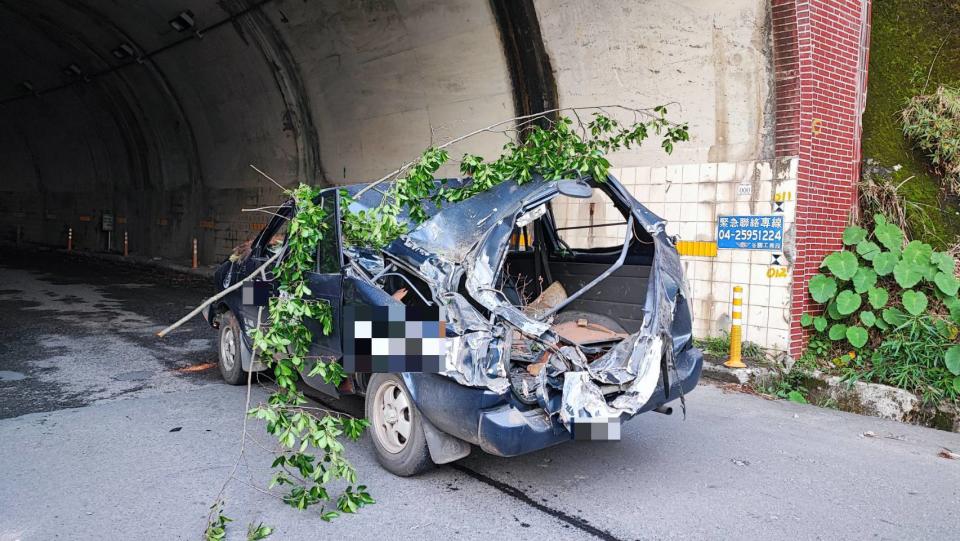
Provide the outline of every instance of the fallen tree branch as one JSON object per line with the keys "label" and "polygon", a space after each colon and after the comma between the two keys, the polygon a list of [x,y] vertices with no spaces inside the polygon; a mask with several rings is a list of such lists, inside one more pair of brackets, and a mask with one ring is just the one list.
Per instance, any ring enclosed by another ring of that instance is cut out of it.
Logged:
{"label": "fallen tree branch", "polygon": [[[501,125],[522,120],[527,121],[543,117],[552,113],[567,111],[572,111],[596,109],[613,108],[639,113],[652,117],[649,109],[633,108],[617,104],[612,105],[556,108],[532,114],[515,117],[498,122],[456,138],[436,147],[436,149],[443,149],[484,132],[488,132]],[[415,164],[416,160],[405,163],[399,168],[387,174],[358,191],[352,198],[357,201],[367,191],[398,175]]]}
{"label": "fallen tree branch", "polygon": [[180,327],[186,322],[202,312],[203,309],[235,290],[240,288],[247,278],[263,271],[283,254],[285,250],[281,250],[268,259],[265,263],[249,274],[221,292],[208,299],[188,314],[173,324],[157,333],[157,336],[163,338],[172,331]]}

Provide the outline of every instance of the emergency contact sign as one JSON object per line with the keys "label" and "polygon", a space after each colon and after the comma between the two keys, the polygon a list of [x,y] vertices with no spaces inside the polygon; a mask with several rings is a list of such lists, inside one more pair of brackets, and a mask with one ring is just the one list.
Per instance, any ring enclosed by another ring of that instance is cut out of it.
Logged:
{"label": "emergency contact sign", "polygon": [[722,216],[718,217],[717,236],[717,247],[723,249],[781,250],[783,234],[783,215],[751,215],[749,216]]}

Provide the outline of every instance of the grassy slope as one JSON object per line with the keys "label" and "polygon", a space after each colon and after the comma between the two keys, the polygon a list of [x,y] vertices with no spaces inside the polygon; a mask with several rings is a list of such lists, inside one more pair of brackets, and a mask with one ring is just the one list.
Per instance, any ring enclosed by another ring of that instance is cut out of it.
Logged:
{"label": "grassy slope", "polygon": [[884,166],[903,165],[896,175],[897,182],[912,176],[900,189],[907,200],[919,203],[927,209],[926,217],[914,212],[910,217],[915,233],[924,231],[921,220],[927,222],[927,241],[942,246],[953,243],[960,234],[960,214],[955,200],[943,205],[939,200],[939,183],[937,177],[929,171],[927,159],[913,151],[901,131],[899,112],[910,97],[921,93],[926,82],[926,93],[931,93],[941,84],[960,85],[960,0],[874,0],[868,86],[867,107],[863,118],[864,136],[862,146],[864,158],[872,158]]}

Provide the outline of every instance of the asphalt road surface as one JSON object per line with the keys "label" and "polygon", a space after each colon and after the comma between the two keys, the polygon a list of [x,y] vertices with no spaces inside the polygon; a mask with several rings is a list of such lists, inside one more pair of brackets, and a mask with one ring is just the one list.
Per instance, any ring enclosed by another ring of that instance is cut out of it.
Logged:
{"label": "asphalt road surface", "polygon": [[[368,441],[349,446],[349,455],[378,503],[354,515],[323,523],[315,511],[298,512],[251,486],[264,487],[270,479],[269,453],[249,444],[237,478],[226,491],[226,514],[232,518],[229,539],[245,539],[247,523],[266,523],[277,529],[270,539],[852,539],[955,539],[960,528],[960,461],[937,456],[942,447],[960,452],[960,435],[736,393],[703,384],[688,397],[688,418],[648,413],[624,425],[621,442],[574,442],[511,460],[475,453],[466,459],[411,479],[399,479],[378,468]],[[246,388],[222,385],[215,368],[215,334],[200,318],[163,341],[153,335],[208,295],[210,286],[183,276],[36,252],[0,259],[0,541],[66,539],[200,539],[210,504],[236,461]],[[253,388],[255,402],[267,394],[261,388]],[[262,435],[262,427],[252,424],[252,433]]]}

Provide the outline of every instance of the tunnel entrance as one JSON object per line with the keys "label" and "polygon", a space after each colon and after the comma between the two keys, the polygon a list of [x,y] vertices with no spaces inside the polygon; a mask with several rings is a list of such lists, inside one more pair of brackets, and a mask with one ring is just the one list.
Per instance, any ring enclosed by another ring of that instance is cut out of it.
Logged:
{"label": "tunnel entrance", "polygon": [[[0,0],[0,195],[0,240],[66,247],[70,233],[74,250],[120,252],[125,234],[132,254],[187,260],[196,237],[201,264],[219,261],[264,226],[264,216],[240,210],[277,203],[281,193],[248,166],[255,165],[286,186],[300,181],[324,185],[369,181],[415,156],[434,142],[454,137],[488,123],[556,106],[556,90],[532,1],[455,2],[238,0],[143,3],[118,3],[105,0],[47,0],[29,3]],[[480,148],[495,152],[503,141],[493,137],[479,141]]]}

